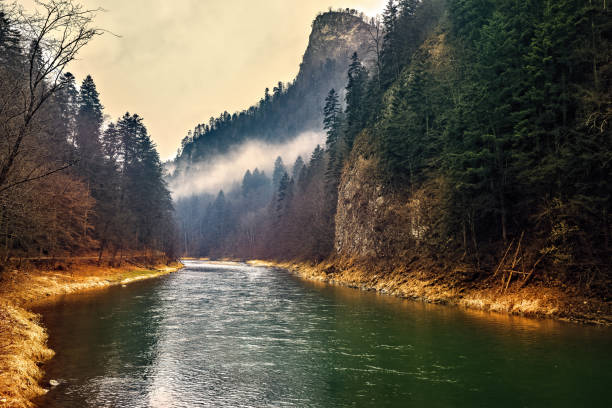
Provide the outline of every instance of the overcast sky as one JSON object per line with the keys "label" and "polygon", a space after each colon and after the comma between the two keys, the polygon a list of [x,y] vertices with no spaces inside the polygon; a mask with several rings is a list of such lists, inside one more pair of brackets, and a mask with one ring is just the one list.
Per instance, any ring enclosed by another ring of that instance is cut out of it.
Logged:
{"label": "overcast sky", "polygon": [[[108,11],[98,14],[97,25],[120,36],[105,35],[96,39],[79,53],[79,60],[72,63],[69,69],[80,83],[86,74],[92,74],[107,114],[114,120],[127,111],[141,115],[163,159],[173,157],[180,142],[188,130],[225,110],[232,112],[246,108],[258,101],[266,87],[271,87],[280,80],[286,82],[294,79],[306,47],[312,21],[318,12],[327,10],[328,6],[354,8],[372,16],[382,11],[385,0],[81,0],[82,4],[90,8],[102,7]],[[20,0],[26,8],[32,7],[32,0]]]}

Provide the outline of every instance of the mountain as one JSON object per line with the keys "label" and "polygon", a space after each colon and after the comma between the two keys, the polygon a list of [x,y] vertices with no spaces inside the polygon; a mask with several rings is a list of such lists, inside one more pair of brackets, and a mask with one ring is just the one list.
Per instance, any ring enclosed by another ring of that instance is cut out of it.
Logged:
{"label": "mountain", "polygon": [[321,131],[324,99],[329,90],[333,88],[343,92],[347,79],[346,73],[350,62],[350,56],[356,51],[363,61],[371,60],[368,43],[371,28],[362,15],[357,15],[356,11],[330,11],[317,16],[313,23],[308,45],[297,77],[289,84],[278,83],[271,92],[266,88],[265,94],[258,103],[242,111],[231,114],[226,111],[204,123],[195,126],[182,141],[178,156],[170,165],[172,173],[169,179],[170,184],[181,175],[183,179],[198,169],[197,163],[211,160],[214,156],[225,153],[231,149],[248,141],[255,140],[271,143],[283,143],[291,140],[301,133],[310,130]]}
{"label": "mountain", "polygon": [[[324,109],[326,144],[289,169],[278,159],[272,183],[257,183],[272,191],[267,204],[257,204],[252,174],[246,174],[240,191],[219,196],[201,218],[184,217],[184,252],[200,256],[260,259],[306,262],[306,276],[400,295],[522,313],[611,321],[611,252],[612,164],[611,111],[612,69],[610,47],[612,27],[605,2],[564,2],[562,7],[548,9],[543,0],[528,2],[405,0],[389,3],[383,15],[384,33],[382,49],[375,64],[363,64],[356,59],[349,64],[345,99],[329,92]],[[323,56],[334,54],[334,41],[340,41],[347,30],[336,17],[323,15],[317,19],[296,85],[318,73],[310,68],[325,65]],[[512,306],[517,299],[526,306]]]}

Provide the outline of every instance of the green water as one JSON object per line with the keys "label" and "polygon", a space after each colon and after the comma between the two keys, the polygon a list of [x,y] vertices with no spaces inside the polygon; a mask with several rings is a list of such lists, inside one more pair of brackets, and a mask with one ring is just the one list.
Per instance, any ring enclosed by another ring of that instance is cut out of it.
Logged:
{"label": "green water", "polygon": [[423,304],[349,289],[315,284],[296,279],[285,271],[242,265],[218,265],[192,261],[181,272],[163,278],[116,288],[93,295],[73,296],[40,311],[50,332],[50,345],[58,354],[45,368],[48,377],[61,381],[38,404],[46,407],[371,407],[612,407],[612,330],[467,311],[456,308]]}

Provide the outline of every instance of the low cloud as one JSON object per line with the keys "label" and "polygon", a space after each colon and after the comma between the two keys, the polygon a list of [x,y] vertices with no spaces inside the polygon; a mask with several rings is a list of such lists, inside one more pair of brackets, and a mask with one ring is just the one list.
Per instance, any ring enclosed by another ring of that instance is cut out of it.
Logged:
{"label": "low cloud", "polygon": [[275,159],[280,155],[289,170],[299,155],[307,162],[316,145],[324,143],[325,135],[321,132],[304,132],[289,142],[282,144],[273,144],[256,141],[249,141],[237,147],[228,153],[208,160],[202,163],[192,164],[189,170],[183,170],[179,176],[171,180],[170,188],[175,199],[196,194],[207,193],[216,194],[219,190],[231,188],[233,184],[241,181],[246,170],[252,170],[256,168],[265,171],[267,175],[271,176]]}

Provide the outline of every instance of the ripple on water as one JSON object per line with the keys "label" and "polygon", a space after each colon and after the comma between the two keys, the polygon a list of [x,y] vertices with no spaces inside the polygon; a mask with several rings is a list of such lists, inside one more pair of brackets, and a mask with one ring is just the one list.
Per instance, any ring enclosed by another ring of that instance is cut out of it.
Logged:
{"label": "ripple on water", "polygon": [[534,321],[489,319],[460,310],[392,299],[342,288],[309,285],[280,270],[236,264],[187,261],[185,270],[159,280],[136,283],[123,288],[59,304],[43,312],[51,335],[50,344],[58,353],[47,368],[48,377],[64,379],[43,398],[42,407],[243,407],[426,406],[430,407],[465,406],[527,406],[604,406],[611,378],[610,369],[611,332],[548,323],[538,326]]}

